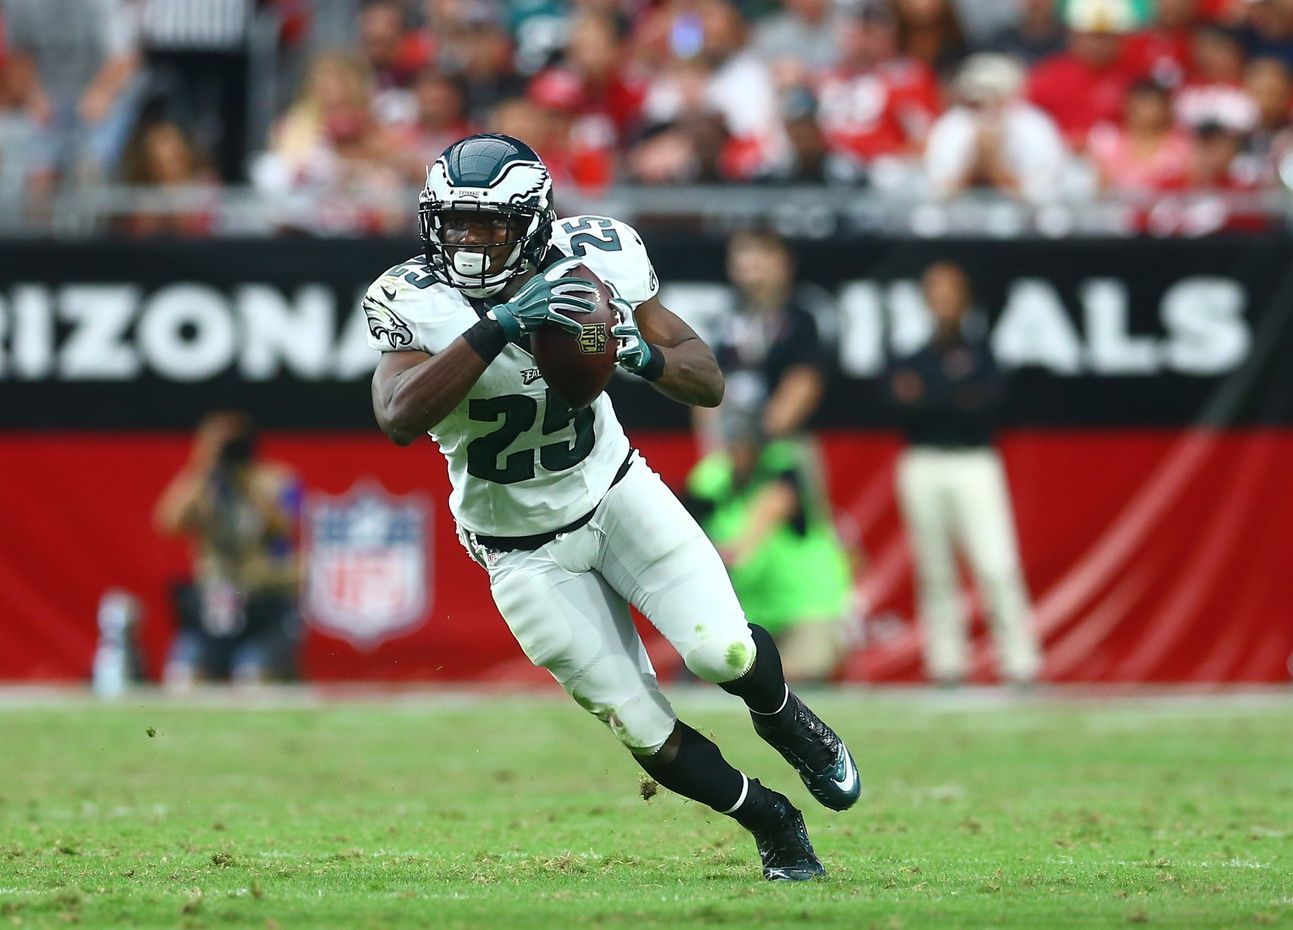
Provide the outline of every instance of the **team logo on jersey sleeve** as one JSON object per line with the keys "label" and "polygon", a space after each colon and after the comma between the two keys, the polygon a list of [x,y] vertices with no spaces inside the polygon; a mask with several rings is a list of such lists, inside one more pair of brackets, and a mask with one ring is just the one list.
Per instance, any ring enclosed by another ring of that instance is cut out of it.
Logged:
{"label": "team logo on jersey sleeve", "polygon": [[[409,325],[370,293],[363,298],[362,306],[366,316],[369,329],[375,339],[390,345],[392,349],[405,349],[412,346],[413,335]],[[386,288],[382,288],[383,294],[392,300],[395,292],[388,292]]]}
{"label": "team logo on jersey sleeve", "polygon": [[359,648],[369,651],[381,642],[420,627],[430,613],[431,570],[429,542],[430,507],[420,495],[393,496],[372,484],[360,484],[341,496],[312,495],[307,502],[304,527],[305,578],[303,603],[308,622],[320,631],[344,639]]}
{"label": "team logo on jersey sleeve", "polygon": [[608,339],[608,331],[605,323],[583,323],[578,340],[579,351],[583,354],[591,354],[596,355],[604,352]]}

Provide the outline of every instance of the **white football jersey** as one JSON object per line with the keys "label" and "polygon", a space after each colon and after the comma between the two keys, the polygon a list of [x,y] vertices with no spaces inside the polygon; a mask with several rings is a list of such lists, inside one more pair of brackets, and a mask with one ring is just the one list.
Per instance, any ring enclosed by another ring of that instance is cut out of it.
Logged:
{"label": "white football jersey", "polygon": [[[589,513],[602,499],[629,452],[629,443],[604,392],[588,407],[574,412],[547,388],[530,353],[510,342],[478,379],[458,406],[429,432],[447,459],[452,488],[449,508],[460,525],[471,532],[497,536],[527,536],[558,529]],[[369,331],[368,344],[381,351],[418,350],[434,354],[443,350],[481,317],[471,303],[455,289],[434,280],[419,257],[389,269],[369,287],[363,300]],[[579,216],[560,219],[553,225],[552,246],[566,256],[578,257],[616,294],[636,307],[656,294],[659,284],[639,235],[628,225],[605,217]]]}

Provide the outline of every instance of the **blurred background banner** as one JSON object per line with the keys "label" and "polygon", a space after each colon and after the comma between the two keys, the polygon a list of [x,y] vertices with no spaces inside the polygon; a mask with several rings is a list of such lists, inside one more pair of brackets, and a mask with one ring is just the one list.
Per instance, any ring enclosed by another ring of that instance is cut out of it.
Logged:
{"label": "blurred background banner", "polygon": [[[977,302],[973,326],[986,327],[994,354],[1014,383],[1006,423],[1021,427],[1293,425],[1293,372],[1275,363],[1293,346],[1293,238],[1271,237],[1225,240],[887,240],[841,237],[798,247],[801,281],[832,364],[831,385],[814,425],[843,428],[892,426],[895,421],[874,383],[893,359],[911,353],[928,339],[932,328],[916,282],[929,263],[949,258],[969,269]],[[7,402],[0,408],[0,429],[189,429],[213,403],[246,408],[267,428],[374,431],[366,385],[377,358],[367,346],[359,296],[376,274],[418,252],[412,241],[275,239],[237,241],[8,243],[0,279],[0,372]],[[733,310],[731,292],[723,280],[725,239],[714,236],[645,234],[668,304],[711,340]],[[686,409],[627,379],[617,387],[630,398],[620,416],[630,426],[679,429],[688,423]]]}
{"label": "blurred background banner", "polygon": [[[869,648],[853,651],[846,677],[882,681],[920,680],[910,558],[892,488],[899,441],[881,380],[892,360],[916,349],[930,334],[916,279],[931,262],[951,258],[969,269],[977,299],[974,318],[1012,384],[1001,443],[1049,681],[1285,681],[1293,640],[1293,575],[1285,569],[1293,543],[1293,366],[1293,238],[1272,234],[1246,239],[884,240],[840,237],[798,244],[799,271],[833,365],[816,425],[835,509],[869,557],[858,583]],[[110,587],[136,592],[144,604],[143,646],[155,673],[172,631],[167,590],[187,569],[184,545],[160,539],[148,520],[154,502],[187,454],[192,426],[213,406],[246,410],[259,422],[266,454],[293,467],[306,489],[306,526],[328,495],[375,494],[334,533],[335,607],[362,607],[364,573],[402,579],[381,629],[347,629],[307,596],[302,672],[308,679],[523,680],[539,675],[517,650],[439,503],[449,495],[443,465],[431,442],[396,448],[373,425],[366,382],[377,359],[366,347],[358,294],[381,270],[417,252],[412,241],[281,238],[272,240],[10,242],[0,274],[0,515],[0,679],[80,680],[87,676],[96,641],[95,606]],[[662,297],[708,337],[733,310],[719,236],[656,233],[645,238],[666,285]],[[611,387],[631,438],[670,484],[680,487],[696,453],[685,410],[626,378]],[[974,675],[984,675],[993,657],[979,635]],[[417,493],[432,501],[427,522],[409,510]]]}

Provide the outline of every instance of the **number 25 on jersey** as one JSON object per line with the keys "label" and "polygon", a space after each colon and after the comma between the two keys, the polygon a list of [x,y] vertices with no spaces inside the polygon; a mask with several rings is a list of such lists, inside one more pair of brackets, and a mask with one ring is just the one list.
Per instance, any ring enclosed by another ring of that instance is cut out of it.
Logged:
{"label": "number 25 on jersey", "polygon": [[591,407],[573,411],[549,389],[545,396],[542,435],[549,436],[561,432],[574,421],[574,437],[572,441],[559,440],[534,447],[521,449],[502,457],[505,450],[520,436],[532,428],[538,417],[538,401],[530,396],[518,394],[470,399],[468,407],[469,419],[487,424],[502,421],[496,430],[473,440],[467,445],[467,472],[477,478],[499,484],[510,484],[534,478],[536,473],[536,451],[539,466],[550,472],[560,472],[575,467],[589,455],[595,443],[594,424],[595,417]]}

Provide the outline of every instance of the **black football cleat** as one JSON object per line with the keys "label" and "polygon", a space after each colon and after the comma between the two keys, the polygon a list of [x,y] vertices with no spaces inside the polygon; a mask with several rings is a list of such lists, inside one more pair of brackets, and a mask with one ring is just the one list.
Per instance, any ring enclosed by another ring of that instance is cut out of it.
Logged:
{"label": "black football cleat", "polygon": [[843,811],[855,804],[861,794],[861,785],[855,762],[844,743],[832,729],[827,725],[793,693],[788,693],[789,707],[775,715],[750,714],[756,732],[795,768],[810,793],[819,803],[832,810]]}
{"label": "black football cleat", "polygon": [[784,796],[768,790],[766,803],[757,823],[746,825],[754,836],[762,864],[764,878],[770,881],[805,881],[824,876],[826,871],[813,850],[802,815]]}

